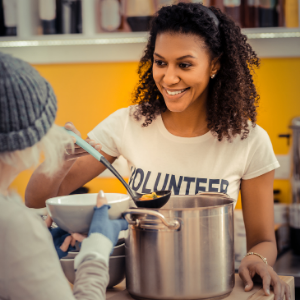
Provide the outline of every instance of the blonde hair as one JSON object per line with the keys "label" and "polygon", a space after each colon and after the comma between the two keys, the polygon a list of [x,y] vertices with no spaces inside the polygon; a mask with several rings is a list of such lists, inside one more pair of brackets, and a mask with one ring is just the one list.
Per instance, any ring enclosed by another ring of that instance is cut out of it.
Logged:
{"label": "blonde hair", "polygon": [[70,135],[63,129],[57,125],[53,124],[46,135],[37,143],[34,146],[21,150],[0,153],[0,161],[4,163],[13,167],[21,166],[26,169],[37,166],[40,161],[42,153],[44,157],[44,161],[40,170],[41,172],[50,177],[56,173],[59,169],[64,161],[65,148],[72,149],[72,151],[68,150],[70,152],[74,152],[74,146],[73,141]]}

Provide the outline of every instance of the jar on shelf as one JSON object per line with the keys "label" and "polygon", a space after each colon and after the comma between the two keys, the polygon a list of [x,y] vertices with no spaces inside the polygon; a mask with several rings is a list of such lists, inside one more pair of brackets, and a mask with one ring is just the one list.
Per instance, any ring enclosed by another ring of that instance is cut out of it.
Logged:
{"label": "jar on shelf", "polygon": [[150,23],[152,19],[156,9],[156,1],[154,0],[142,0],[144,1],[136,0],[128,0],[126,1],[125,12],[127,21],[132,31],[148,31],[150,27]]}

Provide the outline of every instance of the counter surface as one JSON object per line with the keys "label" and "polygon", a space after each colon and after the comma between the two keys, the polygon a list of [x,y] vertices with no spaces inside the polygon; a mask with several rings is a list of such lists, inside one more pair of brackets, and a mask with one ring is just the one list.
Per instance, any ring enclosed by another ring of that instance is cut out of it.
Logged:
{"label": "counter surface", "polygon": [[[225,299],[228,300],[274,300],[274,295],[272,291],[270,296],[265,296],[261,285],[255,285],[253,289],[249,292],[245,292],[243,283],[238,274],[236,274],[235,277],[236,283],[235,281],[235,286],[231,294]],[[126,290],[125,284],[125,280],[113,289],[108,290],[106,295],[106,299],[115,300],[129,300],[133,299]],[[290,286],[292,294],[291,300],[295,300],[294,278],[290,276],[280,276],[281,279],[286,282]]]}

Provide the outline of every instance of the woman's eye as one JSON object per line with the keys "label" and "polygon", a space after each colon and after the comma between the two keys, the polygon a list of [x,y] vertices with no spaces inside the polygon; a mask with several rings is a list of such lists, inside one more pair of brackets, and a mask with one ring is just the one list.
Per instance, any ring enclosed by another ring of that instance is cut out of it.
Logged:
{"label": "woman's eye", "polygon": [[155,64],[158,66],[164,66],[165,64],[163,61],[159,60],[155,60]]}
{"label": "woman's eye", "polygon": [[179,66],[184,69],[190,67],[191,65],[192,64],[183,63],[182,62]]}

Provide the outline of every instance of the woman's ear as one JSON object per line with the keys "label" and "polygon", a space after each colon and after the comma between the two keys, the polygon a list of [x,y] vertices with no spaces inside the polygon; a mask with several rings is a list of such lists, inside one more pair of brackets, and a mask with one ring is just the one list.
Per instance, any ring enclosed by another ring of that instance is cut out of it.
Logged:
{"label": "woman's ear", "polygon": [[214,74],[218,73],[218,70],[219,72],[221,66],[220,61],[220,57],[217,57],[213,59],[211,63],[211,73]]}

